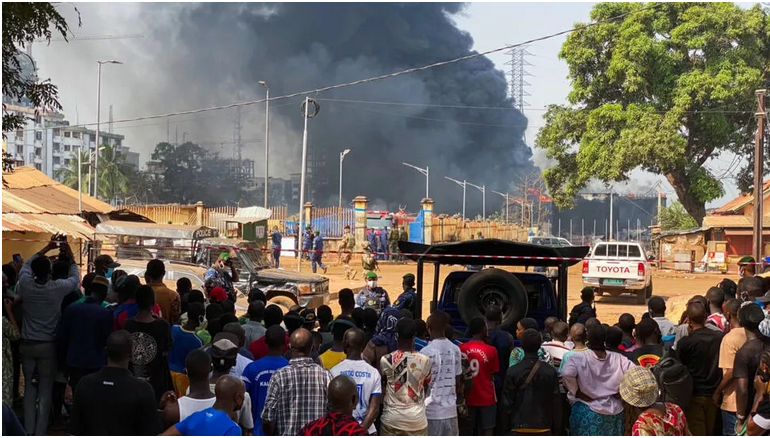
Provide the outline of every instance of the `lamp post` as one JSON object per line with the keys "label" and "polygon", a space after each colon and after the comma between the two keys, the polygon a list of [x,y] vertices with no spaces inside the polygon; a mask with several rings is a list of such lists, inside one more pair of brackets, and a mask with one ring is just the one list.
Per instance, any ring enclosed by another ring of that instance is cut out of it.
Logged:
{"label": "lamp post", "polygon": [[445,176],[446,179],[451,181],[459,185],[463,188],[463,192],[462,213],[462,217],[463,221],[465,221],[465,217],[466,195],[466,190],[467,182],[465,181],[461,181]]}
{"label": "lamp post", "polygon": [[342,200],[342,177],[343,179],[342,167],[343,161],[345,157],[350,151],[350,149],[346,149],[340,153],[339,186],[339,199],[338,206],[341,212]]}
{"label": "lamp post", "polygon": [[476,188],[482,192],[483,199],[482,204],[482,219],[485,220],[485,202],[486,196],[485,185],[480,186],[467,182],[466,183],[466,184]]}
{"label": "lamp post", "polygon": [[406,166],[414,169],[426,176],[426,193],[425,197],[429,199],[429,169],[427,166],[424,169],[408,163],[404,162],[401,163]]}
{"label": "lamp post", "polygon": [[506,202],[506,214],[505,219],[507,224],[509,221],[509,194],[507,193],[503,193],[495,191],[492,191],[492,192],[501,196],[505,198]]}
{"label": "lamp post", "polygon": [[94,167],[94,187],[93,196],[98,199],[98,181],[99,177],[98,170],[99,145],[100,133],[100,102],[101,68],[103,64],[122,64],[122,62],[114,60],[108,60],[106,61],[97,61],[98,66],[97,85],[97,117],[96,134],[95,143],[96,155]]}
{"label": "lamp post", "polygon": [[269,87],[265,81],[258,81],[264,87],[266,92],[265,105],[265,176],[264,199],[264,208],[268,209],[268,187],[269,155]]}

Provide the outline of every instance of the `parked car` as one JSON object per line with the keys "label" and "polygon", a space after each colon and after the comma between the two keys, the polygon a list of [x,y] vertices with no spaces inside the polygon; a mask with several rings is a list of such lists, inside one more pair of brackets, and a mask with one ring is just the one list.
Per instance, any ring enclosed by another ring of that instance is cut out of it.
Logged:
{"label": "parked car", "polygon": [[637,304],[645,304],[647,299],[652,296],[653,288],[651,265],[642,246],[635,242],[600,242],[595,245],[590,255],[583,261],[582,276],[584,285],[593,287],[596,296],[601,296],[606,293],[616,296],[626,293],[635,295]]}
{"label": "parked car", "polygon": [[547,236],[529,236],[527,242],[528,243],[538,245],[556,247],[560,247],[573,246],[567,239],[559,237]]}

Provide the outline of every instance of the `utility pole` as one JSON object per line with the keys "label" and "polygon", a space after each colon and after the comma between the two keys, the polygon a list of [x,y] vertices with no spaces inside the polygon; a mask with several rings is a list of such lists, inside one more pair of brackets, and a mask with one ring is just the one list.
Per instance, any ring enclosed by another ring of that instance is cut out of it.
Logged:
{"label": "utility pole", "polygon": [[495,191],[492,191],[492,192],[501,196],[505,198],[505,206],[506,210],[505,219],[506,223],[509,223],[509,194],[507,193],[503,193]]}
{"label": "utility pole", "polygon": [[763,172],[765,120],[766,114],[765,100],[766,90],[762,89],[756,91],[758,106],[756,115],[758,126],[755,142],[754,163],[754,234],[753,238],[754,242],[754,257],[756,262],[762,261],[763,251],[762,239],[763,229]]}
{"label": "utility pole", "polygon": [[609,240],[610,242],[613,238],[613,196],[612,189],[610,189],[610,204],[609,225]]}
{"label": "utility pole", "polygon": [[[308,133],[307,129],[309,116],[309,98],[306,96],[304,104],[304,124],[302,148],[301,177],[300,192],[299,196],[300,200],[298,219],[300,232],[304,232],[304,205],[305,199],[304,195],[305,190],[307,161],[307,141]],[[301,273],[301,266],[303,246],[303,241],[298,233],[297,239],[300,239],[298,243],[298,266],[297,271]]]}
{"label": "utility pole", "polygon": [[662,198],[662,181],[663,180],[659,179],[658,184],[658,188],[657,209],[657,221],[658,227],[660,230],[661,224],[661,220]]}

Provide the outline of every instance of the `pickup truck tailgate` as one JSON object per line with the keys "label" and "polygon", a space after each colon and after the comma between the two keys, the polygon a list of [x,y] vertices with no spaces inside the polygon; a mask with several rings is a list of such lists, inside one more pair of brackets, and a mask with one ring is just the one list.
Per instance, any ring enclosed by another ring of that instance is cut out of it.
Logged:
{"label": "pickup truck tailgate", "polygon": [[588,262],[588,273],[583,276],[592,277],[612,279],[626,279],[639,277],[638,267],[638,263],[634,262],[626,261],[600,260],[592,260]]}

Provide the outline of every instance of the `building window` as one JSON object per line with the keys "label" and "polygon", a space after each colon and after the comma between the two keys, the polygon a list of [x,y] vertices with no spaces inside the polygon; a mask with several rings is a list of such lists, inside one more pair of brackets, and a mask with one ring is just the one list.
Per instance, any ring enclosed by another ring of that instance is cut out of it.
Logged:
{"label": "building window", "polygon": [[40,131],[36,131],[35,134],[35,139],[39,141],[43,140],[42,139],[42,132]]}
{"label": "building window", "polygon": [[71,162],[71,160],[69,159],[64,159],[64,164],[65,166],[69,166]]}
{"label": "building window", "polygon": [[53,136],[57,136],[57,137],[61,135],[61,130],[59,128],[55,128],[54,130],[53,128]]}
{"label": "building window", "polygon": [[56,142],[53,142],[52,147],[54,152],[59,152],[60,150],[60,143]]}
{"label": "building window", "polygon": [[39,157],[42,155],[42,148],[35,148],[35,155]]}
{"label": "building window", "polygon": [[85,133],[84,132],[83,137],[84,142],[88,143],[90,139],[90,138],[89,134]]}
{"label": "building window", "polygon": [[64,136],[66,138],[70,138],[71,136],[71,132],[67,131],[65,131]]}
{"label": "building window", "polygon": [[71,150],[71,146],[69,144],[65,144],[64,146],[64,150],[65,152],[69,152]]}
{"label": "building window", "polygon": [[55,165],[59,165],[61,164],[61,160],[60,157],[56,156],[54,156],[53,159],[53,164]]}
{"label": "building window", "polygon": [[16,138],[19,139],[23,140],[24,135],[24,131],[22,130],[17,130],[16,133]]}
{"label": "building window", "polygon": [[40,115],[36,115],[35,118],[35,122],[36,124],[40,124],[41,122],[41,117]]}
{"label": "building window", "polygon": [[35,163],[35,165],[34,165],[36,169],[36,170],[41,171],[42,171],[42,165],[39,163]]}
{"label": "building window", "polygon": [[79,132],[73,132],[72,135],[73,139],[74,138],[80,139],[81,137],[81,133]]}

